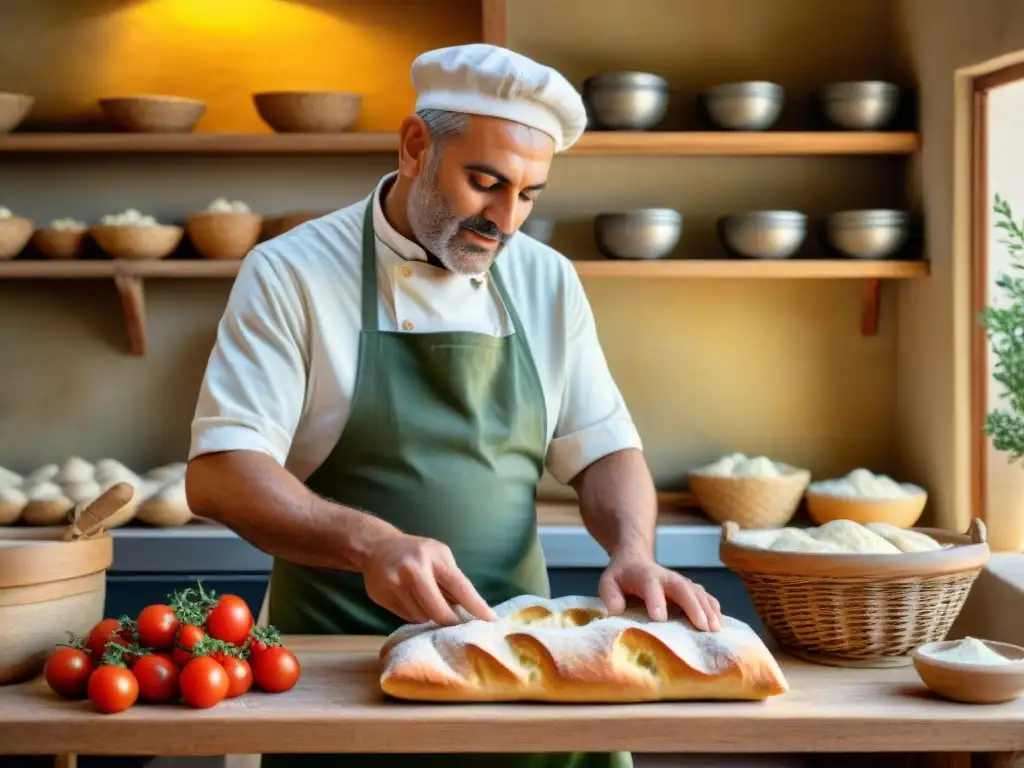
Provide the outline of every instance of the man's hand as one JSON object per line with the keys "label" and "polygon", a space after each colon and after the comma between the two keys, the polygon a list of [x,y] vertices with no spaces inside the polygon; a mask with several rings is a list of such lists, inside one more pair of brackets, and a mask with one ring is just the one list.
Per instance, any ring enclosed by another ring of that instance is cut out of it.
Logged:
{"label": "man's hand", "polygon": [[367,593],[378,604],[407,621],[421,623],[432,620],[441,626],[461,623],[451,605],[460,605],[472,615],[483,620],[496,620],[496,615],[457,566],[450,548],[436,540],[398,533],[383,540],[367,559],[362,569]]}
{"label": "man's hand", "polygon": [[675,572],[662,567],[651,556],[641,553],[627,553],[614,557],[600,579],[599,595],[612,615],[619,615],[626,609],[626,596],[635,596],[644,601],[649,617],[656,621],[665,621],[667,617],[667,601],[679,606],[697,629],[708,631],[719,631],[721,627],[721,612],[719,602],[698,584]]}

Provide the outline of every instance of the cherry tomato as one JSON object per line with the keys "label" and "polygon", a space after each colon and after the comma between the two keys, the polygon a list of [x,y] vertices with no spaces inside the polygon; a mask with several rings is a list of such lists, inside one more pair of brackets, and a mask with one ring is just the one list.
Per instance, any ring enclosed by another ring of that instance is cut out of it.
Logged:
{"label": "cherry tomato", "polygon": [[180,623],[173,609],[166,605],[156,604],[145,607],[139,614],[137,621],[137,629],[140,645],[151,648],[162,650],[172,648],[175,636]]}
{"label": "cherry tomato", "polygon": [[275,693],[283,692],[292,688],[298,680],[300,675],[300,665],[294,654],[283,646],[273,646],[266,649],[256,657],[252,669],[255,684],[266,692]]}
{"label": "cherry tomato", "polygon": [[88,697],[98,711],[105,713],[116,713],[128,709],[137,701],[139,693],[139,687],[137,679],[130,669],[116,665],[104,665],[97,668],[90,677],[88,683]]}
{"label": "cherry tomato", "polygon": [[44,670],[45,680],[52,690],[62,697],[69,699],[80,699],[85,698],[88,692],[88,682],[94,667],[89,653],[81,649],[70,647],[61,647],[56,650],[47,661]]}
{"label": "cherry tomato", "polygon": [[118,619],[107,618],[98,622],[90,632],[86,644],[90,652],[90,657],[93,662],[94,666],[99,666],[106,649],[105,645],[108,641],[115,640],[120,641],[124,638],[120,638],[121,625]]}
{"label": "cherry tomato", "polygon": [[137,661],[132,670],[138,682],[139,694],[143,700],[151,702],[165,702],[176,698],[179,692],[179,669],[167,655],[145,655]]}
{"label": "cherry tomato", "polygon": [[211,637],[236,645],[242,645],[249,635],[254,623],[250,609],[243,599],[234,595],[222,595],[216,605],[207,616],[205,626]]}
{"label": "cherry tomato", "polygon": [[191,660],[180,673],[179,682],[183,699],[191,706],[197,708],[210,708],[226,698],[230,685],[228,674],[222,666],[209,656],[200,656]]}
{"label": "cherry tomato", "polygon": [[193,659],[192,648],[201,640],[205,637],[205,633],[202,628],[194,625],[182,625],[179,629],[177,633],[175,645],[172,656],[176,664],[180,667],[184,667]]}
{"label": "cherry tomato", "polygon": [[229,679],[229,687],[225,698],[234,698],[247,692],[251,688],[253,681],[253,675],[247,660],[233,657],[227,657],[221,663]]}

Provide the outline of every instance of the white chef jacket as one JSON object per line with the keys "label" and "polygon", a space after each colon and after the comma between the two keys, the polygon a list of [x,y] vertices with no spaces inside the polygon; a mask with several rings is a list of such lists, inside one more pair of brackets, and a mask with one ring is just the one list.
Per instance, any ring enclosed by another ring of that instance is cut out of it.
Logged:
{"label": "white chef jacket", "polygon": [[[200,392],[192,426],[190,458],[215,451],[254,450],[269,454],[302,481],[312,474],[336,446],[349,414],[356,376],[361,318],[361,237],[366,203],[372,198],[378,281],[380,330],[406,333],[468,331],[503,337],[514,332],[501,298],[488,276],[458,275],[430,264],[422,248],[397,233],[383,215],[379,193],[396,174],[388,174],[367,199],[301,225],[255,247],[243,261],[222,318]],[[558,252],[520,232],[511,239],[496,261],[518,315],[538,372],[545,399],[548,446],[545,465],[556,480],[566,483],[592,462],[618,450],[641,447],[641,441],[600,346],[591,309],[573,265]]]}

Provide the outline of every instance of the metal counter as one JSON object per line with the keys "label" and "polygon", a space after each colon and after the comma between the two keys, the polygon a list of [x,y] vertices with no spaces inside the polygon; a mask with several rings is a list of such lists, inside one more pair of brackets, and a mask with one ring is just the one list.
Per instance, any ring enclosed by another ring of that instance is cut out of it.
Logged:
{"label": "metal counter", "polygon": [[[192,523],[179,528],[163,528],[124,527],[111,531],[115,541],[113,572],[150,573],[196,572],[239,573],[268,572],[271,565],[270,556],[252,546],[224,527],[208,523]],[[659,526],[656,542],[656,555],[662,565],[673,568],[721,568],[718,552],[721,530],[718,525],[699,524],[695,525]],[[540,537],[549,568],[601,568],[609,562],[607,555],[584,528],[573,526],[540,526]]]}

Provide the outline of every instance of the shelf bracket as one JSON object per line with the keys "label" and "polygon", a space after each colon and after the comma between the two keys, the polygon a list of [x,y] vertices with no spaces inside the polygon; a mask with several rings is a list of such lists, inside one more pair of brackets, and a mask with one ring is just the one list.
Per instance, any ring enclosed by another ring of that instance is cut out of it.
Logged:
{"label": "shelf bracket", "polygon": [[861,313],[861,336],[876,336],[878,332],[880,304],[881,279],[877,278],[865,279],[862,288]]}
{"label": "shelf bracket", "polygon": [[118,274],[113,277],[120,298],[129,347],[130,354],[137,356],[142,356],[146,353],[147,337],[144,288],[142,277]]}

